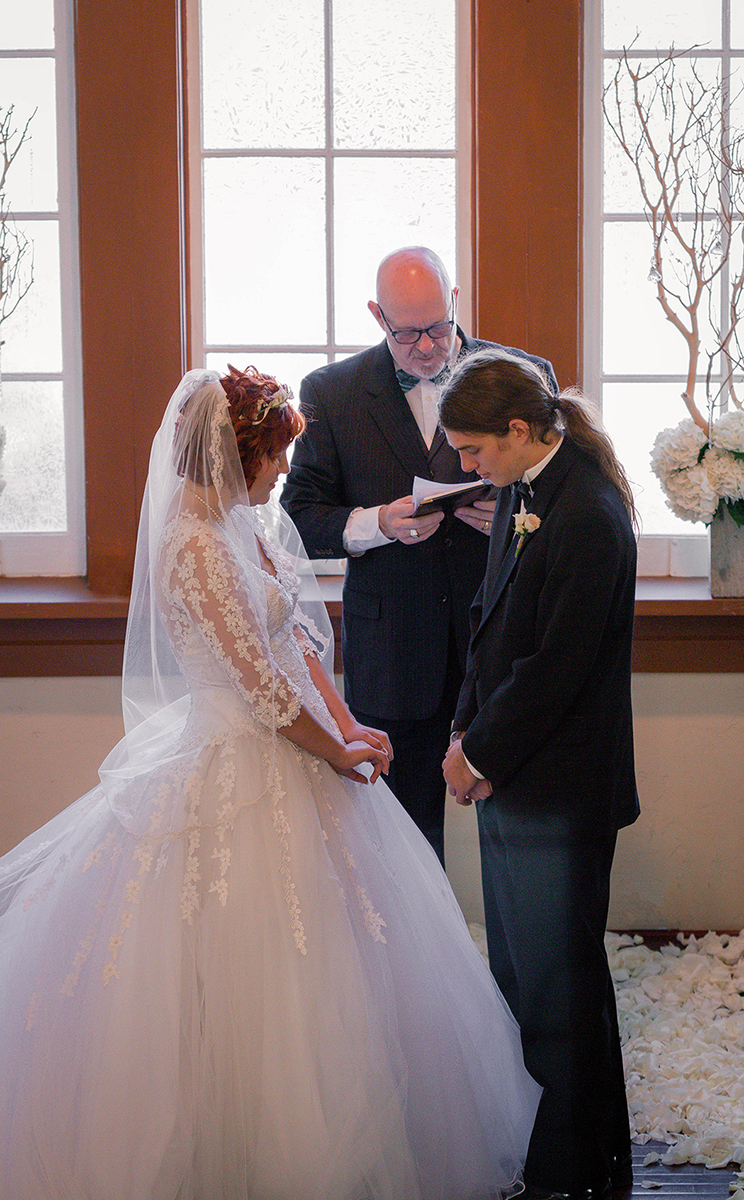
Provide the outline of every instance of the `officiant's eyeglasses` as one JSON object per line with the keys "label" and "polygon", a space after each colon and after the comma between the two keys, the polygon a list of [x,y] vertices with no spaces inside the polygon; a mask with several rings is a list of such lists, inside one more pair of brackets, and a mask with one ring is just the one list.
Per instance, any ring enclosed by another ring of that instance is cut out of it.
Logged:
{"label": "officiant's eyeglasses", "polygon": [[394,330],[383,311],[378,305],[380,313],[393,339],[399,344],[408,345],[414,344],[420,340],[422,334],[426,333],[430,339],[437,340],[449,336],[455,324],[454,318],[450,320],[435,324],[425,329],[412,329]]}

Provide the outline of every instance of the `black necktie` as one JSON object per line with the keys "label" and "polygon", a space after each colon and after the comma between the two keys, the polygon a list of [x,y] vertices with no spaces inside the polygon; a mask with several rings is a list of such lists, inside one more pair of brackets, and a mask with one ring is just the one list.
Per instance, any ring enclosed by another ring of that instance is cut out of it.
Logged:
{"label": "black necktie", "polygon": [[503,549],[500,557],[504,559],[515,544],[517,536],[514,521],[515,516],[520,512],[523,499],[526,505],[533,495],[531,487],[524,479],[511,484],[512,501],[511,512],[504,536]]}
{"label": "black necktie", "polygon": [[520,511],[522,500],[526,503],[534,496],[531,485],[522,479],[511,484],[512,492],[512,510],[514,514]]}

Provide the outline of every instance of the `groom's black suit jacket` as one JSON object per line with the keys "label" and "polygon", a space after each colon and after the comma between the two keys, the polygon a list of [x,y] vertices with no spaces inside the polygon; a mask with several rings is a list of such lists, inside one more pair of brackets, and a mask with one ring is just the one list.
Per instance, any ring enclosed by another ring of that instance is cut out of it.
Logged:
{"label": "groom's black suit jacket", "polygon": [[[464,668],[469,637],[468,611],[485,570],[489,543],[484,534],[448,515],[433,536],[418,545],[388,544],[348,559],[343,595],[342,647],[346,698],[352,709],[391,720],[427,718],[438,708],[445,686],[450,626],[455,632],[460,661]],[[310,558],[346,558],[342,535],[351,510],[386,504],[411,493],[414,475],[454,484],[478,477],[462,473],[457,455],[439,428],[428,450],[395,375],[395,365],[385,341],[346,360],[325,366],[305,377],[301,387],[301,407],[309,422],[306,432],[297,442],[281,502],[296,523]],[[509,349],[467,337],[457,330],[467,353],[484,348]],[[551,364],[517,350],[508,351],[541,365],[555,385]]]}
{"label": "groom's black suit jacket", "polygon": [[535,481],[534,496],[526,506],[541,519],[540,527],[526,538],[515,561],[510,551],[502,564],[502,553],[513,528],[511,488],[501,488],[492,533],[488,569],[471,611],[472,636],[467,673],[455,716],[454,729],[466,731],[462,747],[469,761],[491,782],[494,795],[481,805],[482,821],[498,816],[499,824],[529,830],[613,832],[635,820],[638,812],[634,767],[630,682],[637,545],[619,492],[605,479],[596,465],[567,438]]}

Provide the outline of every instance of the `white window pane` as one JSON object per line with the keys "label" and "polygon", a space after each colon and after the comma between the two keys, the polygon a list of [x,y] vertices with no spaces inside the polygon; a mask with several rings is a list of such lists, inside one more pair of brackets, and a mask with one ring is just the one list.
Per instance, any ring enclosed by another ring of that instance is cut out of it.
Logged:
{"label": "white window pane", "polygon": [[[675,138],[680,138],[689,111],[683,100],[690,90],[697,99],[707,87],[716,86],[721,66],[717,61],[694,59],[678,61],[675,66],[674,110],[675,120],[672,125],[659,97],[650,109],[649,130],[662,156],[668,151],[670,133],[674,128]],[[618,139],[605,118],[602,123],[603,139],[603,202],[605,212],[644,212],[641,190],[636,169],[622,148]],[[618,93],[622,109],[625,142],[634,153],[640,138],[640,125],[634,110],[631,85],[625,68],[621,66]],[[649,198],[655,204],[661,191],[654,175],[652,157],[645,152],[640,159]],[[686,212],[695,211],[695,201],[689,187],[685,183],[680,194],[680,207]],[[607,96],[607,113],[615,128],[619,128],[613,90]],[[648,105],[656,80],[655,76],[640,86],[641,100]],[[618,64],[614,59],[604,63],[604,83],[609,86]],[[650,71],[654,60],[637,60],[630,57],[633,70]],[[701,167],[707,164],[704,156],[695,161],[696,170],[702,181]],[[681,155],[680,162],[683,178],[689,165],[689,158]],[[665,172],[668,183],[672,183],[672,167]],[[712,165],[708,156],[707,165]]]}
{"label": "white window pane", "polygon": [[341,148],[446,149],[455,147],[455,0],[410,0],[402,5],[399,0],[333,0],[334,145]]}
{"label": "white window pane", "polygon": [[54,45],[54,0],[26,0],[22,3],[16,3],[6,0],[2,7],[2,16],[0,20],[0,49],[52,49]]}
{"label": "white window pane", "polygon": [[2,385],[2,410],[0,418],[7,440],[1,469],[6,485],[0,496],[0,533],[11,533],[64,531],[67,525],[66,508],[63,391],[61,382],[10,382],[5,380]]}
{"label": "white window pane", "polygon": [[374,298],[376,270],[381,259],[390,251],[406,245],[428,245],[441,256],[455,283],[456,227],[455,163],[451,160],[374,158],[337,160],[335,168],[335,294],[336,340],[340,345],[367,345],[381,338],[381,331],[367,309],[367,301]]}
{"label": "white window pane", "polygon": [[206,148],[315,148],[325,144],[324,95],[325,91],[323,0],[274,0],[270,5],[263,0],[226,0],[202,3],[202,53],[203,135]]}
{"label": "white window pane", "polygon": [[[634,223],[608,222],[604,225],[603,268],[603,344],[602,369],[605,374],[672,374],[686,376],[688,368],[688,348],[682,335],[666,319],[657,298],[657,286],[647,278],[651,266],[652,240],[649,225],[642,221]],[[701,335],[705,344],[710,345],[712,338],[706,312],[699,314]],[[664,266],[664,277],[674,287],[674,266],[672,258],[667,257]],[[698,369],[703,375],[707,369],[707,361],[702,355]]]}
{"label": "white window pane", "polygon": [[33,281],[30,289],[13,314],[2,324],[1,335],[5,342],[2,348],[2,371],[9,373],[56,373],[62,371],[62,354],[60,290],[59,229],[57,221],[18,222],[18,228],[33,243]]}
{"label": "white window pane", "polygon": [[650,454],[657,435],[663,429],[676,426],[689,415],[681,397],[681,386],[673,384],[649,383],[605,384],[603,391],[603,418],[616,450],[633,486],[636,503],[642,515],[642,534],[647,535],[698,535],[704,532],[703,524],[682,521],[668,508],[660,483],[650,468]]}
{"label": "white window pane", "polygon": [[324,344],[326,336],[325,250],[325,200],[324,167],[320,159],[283,158],[207,160],[204,165],[204,225],[205,327],[207,344],[264,344],[269,343]]}
{"label": "white window pane", "polygon": [[328,360],[326,355],[273,351],[247,354],[243,351],[235,351],[228,354],[209,354],[206,358],[206,368],[225,374],[228,362],[242,370],[251,364],[263,373],[274,376],[278,381],[290,387],[294,395],[297,405],[299,405],[299,392],[301,380],[311,371],[326,364]]}
{"label": "white window pane", "polygon": [[[680,49],[688,49],[695,45],[704,45],[709,49],[719,49],[721,45],[721,4],[716,0],[603,0],[603,45],[608,49],[619,49],[630,44],[637,36],[638,46],[645,49],[674,46]],[[735,0],[731,8],[736,8],[741,0]]]}
{"label": "white window pane", "polygon": [[744,49],[744,6],[740,1],[731,5],[731,45],[732,49],[740,50]]}
{"label": "white window pane", "polygon": [[[734,135],[741,135],[744,129],[744,58],[738,57],[732,57],[730,61],[731,128]],[[741,8],[744,12],[744,4]]]}
{"label": "white window pane", "polygon": [[[8,172],[6,183],[6,191],[12,211],[56,211],[58,206],[55,65],[52,59],[4,59],[0,76],[0,108],[14,107],[12,126],[19,137],[30,117],[27,135]],[[18,145],[16,136],[12,145]]]}

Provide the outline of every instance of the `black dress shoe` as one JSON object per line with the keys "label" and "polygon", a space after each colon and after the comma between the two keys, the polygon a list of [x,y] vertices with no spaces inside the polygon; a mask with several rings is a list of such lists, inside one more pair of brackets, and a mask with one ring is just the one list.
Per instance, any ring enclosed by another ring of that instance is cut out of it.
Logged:
{"label": "black dress shoe", "polygon": [[613,1188],[609,1179],[599,1184],[584,1188],[565,1191],[546,1189],[526,1183],[524,1191],[518,1200],[611,1200]]}

